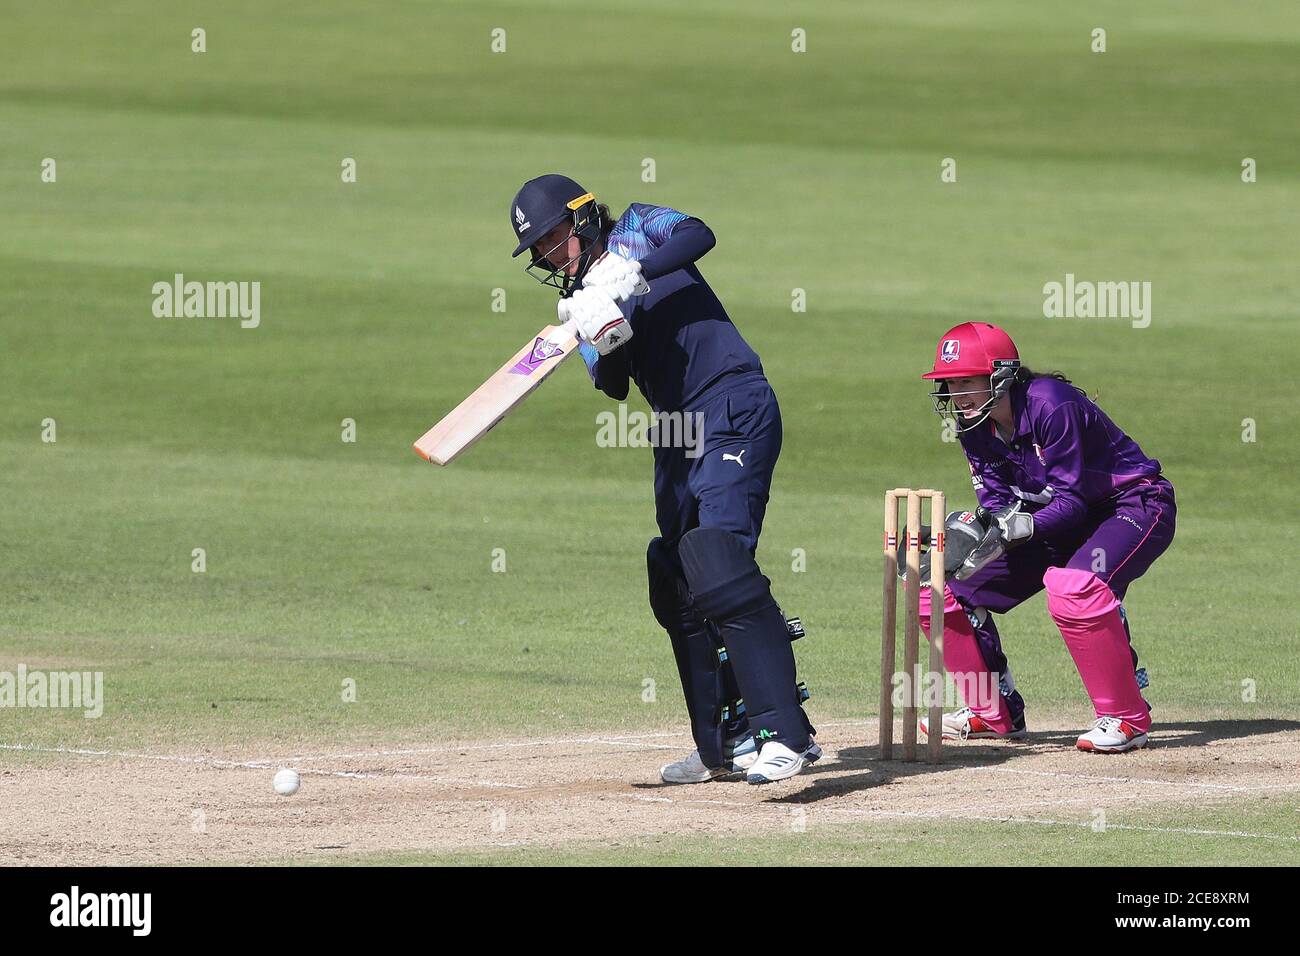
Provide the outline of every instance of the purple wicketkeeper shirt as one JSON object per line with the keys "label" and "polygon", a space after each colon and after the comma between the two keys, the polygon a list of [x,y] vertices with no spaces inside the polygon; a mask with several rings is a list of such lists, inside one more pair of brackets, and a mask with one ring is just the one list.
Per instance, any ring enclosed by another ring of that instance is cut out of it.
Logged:
{"label": "purple wicketkeeper shirt", "polygon": [[1090,511],[1120,497],[1130,486],[1159,475],[1162,469],[1093,402],[1082,391],[1053,377],[1041,377],[1011,386],[1014,430],[1009,443],[1004,443],[991,420],[961,434],[961,442],[970,464],[973,485],[980,504],[995,511],[1022,499],[1025,509],[1034,513],[1034,538],[1051,538],[1084,523]]}

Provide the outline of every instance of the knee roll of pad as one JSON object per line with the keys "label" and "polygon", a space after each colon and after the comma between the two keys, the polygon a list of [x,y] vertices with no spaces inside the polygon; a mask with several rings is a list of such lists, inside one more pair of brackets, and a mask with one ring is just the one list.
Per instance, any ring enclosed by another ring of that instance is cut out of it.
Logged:
{"label": "knee roll of pad", "polygon": [[684,535],[678,547],[679,559],[695,610],[701,615],[721,624],[742,614],[776,605],[770,591],[770,582],[760,571],[744,542],[736,534],[712,528],[697,528]]}
{"label": "knee roll of pad", "polygon": [[[789,638],[792,643],[806,636],[806,631],[798,618],[786,619],[786,627]],[[720,663],[725,663],[728,658],[725,646],[718,645],[718,654]]]}

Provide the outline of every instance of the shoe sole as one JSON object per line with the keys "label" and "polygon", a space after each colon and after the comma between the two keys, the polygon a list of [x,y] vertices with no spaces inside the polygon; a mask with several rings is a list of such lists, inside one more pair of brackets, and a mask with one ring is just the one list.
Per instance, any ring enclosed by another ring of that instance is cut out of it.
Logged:
{"label": "shoe sole", "polygon": [[1121,753],[1145,748],[1149,742],[1147,734],[1143,734],[1124,744],[1115,746],[1098,746],[1089,741],[1080,740],[1076,744],[1076,748],[1084,753],[1103,754]]}
{"label": "shoe sole", "polygon": [[743,766],[735,761],[730,769],[720,769],[710,772],[710,775],[689,780],[674,780],[667,778],[664,774],[665,768],[661,768],[660,778],[663,783],[673,785],[691,785],[710,782],[744,774],[757,759],[746,762]]}
{"label": "shoe sole", "polygon": [[[954,734],[944,733],[943,741],[979,740],[983,739],[1016,740],[1026,739],[1028,735],[1027,729],[1020,729],[1004,734],[988,731],[969,734],[964,738]],[[928,733],[925,728],[918,726],[920,734],[928,739]]]}
{"label": "shoe sole", "polygon": [[785,780],[797,775],[822,756],[820,748],[815,745],[800,758],[793,770],[778,776],[769,777],[762,774],[752,774],[746,776],[746,783],[753,785],[764,785]]}
{"label": "shoe sole", "polygon": [[801,761],[795,770],[785,774],[778,776],[769,777],[761,774],[749,775],[746,778],[746,782],[751,785],[762,785],[774,783],[789,779],[799,774],[809,765],[809,761]]}
{"label": "shoe sole", "polygon": [[745,771],[736,769],[720,770],[712,773],[708,776],[687,780],[678,780],[666,778],[661,770],[660,778],[663,783],[671,785],[692,785],[711,782],[742,774]]}

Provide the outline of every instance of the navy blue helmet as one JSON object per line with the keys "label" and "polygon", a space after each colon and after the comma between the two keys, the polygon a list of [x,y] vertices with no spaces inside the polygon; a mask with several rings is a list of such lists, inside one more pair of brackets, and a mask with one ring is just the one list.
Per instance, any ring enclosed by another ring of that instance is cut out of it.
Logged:
{"label": "navy blue helmet", "polygon": [[[602,236],[606,227],[605,218],[594,196],[572,179],[558,174],[547,174],[526,182],[516,195],[511,205],[511,220],[518,242],[513,258],[531,249],[531,259],[525,270],[540,282],[566,293],[582,278],[592,261],[591,252]],[[580,253],[557,266],[548,260],[547,255],[566,244],[569,238],[576,235],[580,241]],[[540,249],[537,245],[553,228],[567,222],[571,228],[562,240],[548,249]],[[568,269],[576,262],[578,266],[576,274],[570,275]]]}

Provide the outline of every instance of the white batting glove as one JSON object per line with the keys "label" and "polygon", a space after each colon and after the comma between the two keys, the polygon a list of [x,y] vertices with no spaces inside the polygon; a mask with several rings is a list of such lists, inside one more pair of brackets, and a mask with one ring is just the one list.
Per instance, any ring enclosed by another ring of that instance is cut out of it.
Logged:
{"label": "white batting glove", "polygon": [[605,288],[616,301],[626,301],[636,294],[643,294],[648,291],[648,287],[641,275],[641,264],[637,261],[627,259],[611,251],[605,251],[588,270],[583,278],[583,288]]}
{"label": "white batting glove", "polygon": [[580,339],[592,345],[600,355],[605,355],[620,347],[632,338],[632,329],[610,292],[604,287],[588,288],[584,287],[567,298],[560,300],[558,311],[561,321],[572,323]]}

